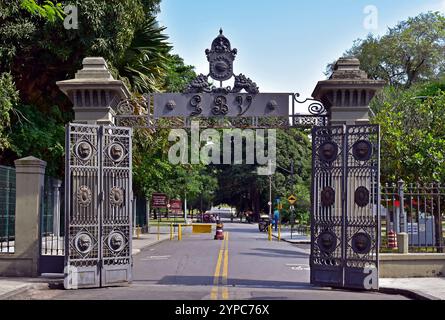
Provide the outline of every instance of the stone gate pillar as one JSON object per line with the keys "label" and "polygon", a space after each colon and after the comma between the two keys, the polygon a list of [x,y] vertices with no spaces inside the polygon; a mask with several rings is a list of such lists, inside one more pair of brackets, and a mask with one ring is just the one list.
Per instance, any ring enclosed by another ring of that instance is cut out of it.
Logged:
{"label": "stone gate pillar", "polygon": [[368,79],[366,72],[360,70],[360,61],[355,58],[340,58],[334,66],[334,70],[332,76],[327,80],[319,81],[312,95],[316,99],[322,101],[325,106],[329,111],[329,119],[330,125],[344,125],[365,124],[369,122],[369,105],[376,92],[383,88],[385,81]]}
{"label": "stone gate pillar", "polygon": [[13,254],[4,255],[0,255],[0,276],[36,277],[40,274],[38,272],[40,251],[39,240],[40,213],[44,183],[44,178],[46,166],[46,162],[34,157],[28,157],[15,161],[16,173],[16,200],[15,223],[15,248]]}
{"label": "stone gate pillar", "polygon": [[83,60],[83,69],[77,72],[74,79],[56,82],[59,87],[69,98],[73,104],[73,109],[75,113],[74,123],[91,124],[114,124],[115,108],[122,99],[126,99],[130,97],[130,93],[122,81],[114,79],[109,70],[105,59],[101,57],[88,57]]}

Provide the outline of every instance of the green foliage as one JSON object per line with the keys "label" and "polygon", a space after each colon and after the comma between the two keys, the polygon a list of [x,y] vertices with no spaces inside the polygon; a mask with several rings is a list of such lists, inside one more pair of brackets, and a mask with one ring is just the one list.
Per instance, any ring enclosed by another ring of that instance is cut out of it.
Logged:
{"label": "green foliage", "polygon": [[445,82],[412,86],[409,90],[391,87],[386,88],[379,98],[373,102],[373,108],[379,110],[372,122],[380,124],[381,128],[382,144],[381,148],[382,178],[382,182],[390,182],[401,178],[408,182],[421,182],[444,181],[445,177],[445,150],[445,94],[443,90]]}
{"label": "green foliage", "polygon": [[31,155],[47,162],[46,175],[61,177],[64,171],[64,157],[65,131],[64,126],[60,123],[67,123],[70,119],[55,106],[47,113],[42,113],[33,106],[19,105],[17,108],[17,116],[10,135],[11,139],[11,149],[15,154],[16,158],[25,157]]}
{"label": "green foliage", "polygon": [[[274,200],[278,196],[284,200],[293,193],[299,198],[296,208],[300,216],[307,215],[309,211],[309,194],[311,170],[311,154],[310,143],[307,134],[295,129],[277,130],[277,165],[286,170],[290,170],[291,159],[293,160],[295,168],[294,185],[291,184],[289,173],[279,168],[272,177],[272,196]],[[249,210],[268,212],[269,192],[269,176],[257,176],[256,165],[243,165],[217,166],[220,170],[218,175],[219,185],[219,191],[216,200],[219,203],[227,203],[235,207],[240,211]]]}
{"label": "green foliage", "polygon": [[[358,58],[361,62],[361,68],[368,73],[370,78],[386,80],[390,85],[402,85],[408,88],[414,83],[425,81],[438,79],[445,74],[445,17],[441,14],[437,12],[428,12],[406,20],[399,23],[394,27],[389,29],[387,33],[381,37],[375,37],[371,34],[365,39],[360,39],[355,42],[352,48],[345,52],[345,56],[353,56]],[[328,66],[328,74],[332,69],[332,64]]]}
{"label": "green foliage", "polygon": [[171,46],[166,42],[169,37],[162,33],[167,28],[163,27],[159,27],[157,22],[153,16],[144,21],[135,32],[131,45],[126,49],[123,56],[116,65],[119,74],[119,78],[123,80],[133,92],[141,94],[148,92],[162,92],[164,80],[167,74],[169,58],[167,53],[171,50]]}
{"label": "green foliage", "polygon": [[10,142],[7,131],[10,126],[11,121],[10,116],[11,113],[18,102],[19,98],[11,74],[7,73],[2,73],[0,76],[0,151],[1,151],[10,146]]}
{"label": "green foliage", "polygon": [[196,74],[193,66],[185,65],[184,60],[177,55],[170,55],[168,58],[168,68],[167,75],[165,79],[164,87],[167,92],[183,92],[186,87],[192,80],[196,78]]}
{"label": "green foliage", "polygon": [[57,20],[64,20],[64,11],[61,3],[56,3],[56,4],[49,0],[45,0],[41,6],[34,0],[21,0],[21,7],[26,10],[31,14],[39,16],[51,22],[55,22]]}

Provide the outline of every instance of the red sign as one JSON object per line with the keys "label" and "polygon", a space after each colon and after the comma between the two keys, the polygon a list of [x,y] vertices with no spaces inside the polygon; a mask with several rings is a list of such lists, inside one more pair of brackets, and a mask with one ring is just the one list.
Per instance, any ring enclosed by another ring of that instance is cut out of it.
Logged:
{"label": "red sign", "polygon": [[182,201],[180,200],[170,200],[170,210],[173,212],[179,213],[182,212]]}
{"label": "red sign", "polygon": [[166,194],[158,193],[154,193],[152,196],[152,202],[151,204],[152,208],[166,208],[168,203],[168,198]]}

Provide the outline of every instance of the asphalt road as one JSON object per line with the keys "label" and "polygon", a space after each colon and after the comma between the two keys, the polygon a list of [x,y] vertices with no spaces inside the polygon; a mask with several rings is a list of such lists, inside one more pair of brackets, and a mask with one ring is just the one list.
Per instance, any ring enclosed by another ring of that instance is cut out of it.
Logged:
{"label": "asphalt road", "polygon": [[123,287],[69,291],[57,289],[30,291],[17,298],[26,299],[85,299],[90,300],[101,299],[166,300],[253,300],[287,300],[379,300],[406,299],[401,296],[376,293],[347,291],[312,287],[309,283],[309,245],[296,246],[285,242],[267,241],[267,234],[259,233],[257,225],[225,223],[225,241],[215,241],[212,234],[195,235],[185,234],[182,241],[166,241],[142,250],[134,259],[134,281],[130,287]]}

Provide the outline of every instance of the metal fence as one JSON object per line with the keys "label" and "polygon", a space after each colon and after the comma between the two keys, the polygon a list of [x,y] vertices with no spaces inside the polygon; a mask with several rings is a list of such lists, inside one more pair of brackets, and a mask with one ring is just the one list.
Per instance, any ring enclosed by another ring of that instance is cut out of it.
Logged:
{"label": "metal fence", "polygon": [[42,204],[40,217],[41,255],[50,256],[64,256],[64,190],[62,181],[49,177],[45,177],[45,181],[42,196]]}
{"label": "metal fence", "polygon": [[388,235],[391,230],[397,233],[403,232],[408,234],[410,252],[444,252],[444,238],[445,190],[445,186],[439,183],[417,184],[405,184],[402,180],[397,183],[382,185],[382,209],[381,207],[382,223],[381,227],[382,235],[382,252],[388,249]]}
{"label": "metal fence", "polygon": [[15,245],[15,211],[16,189],[16,175],[15,168],[0,166],[0,253],[14,253]]}

